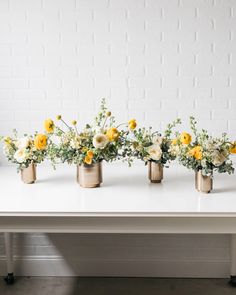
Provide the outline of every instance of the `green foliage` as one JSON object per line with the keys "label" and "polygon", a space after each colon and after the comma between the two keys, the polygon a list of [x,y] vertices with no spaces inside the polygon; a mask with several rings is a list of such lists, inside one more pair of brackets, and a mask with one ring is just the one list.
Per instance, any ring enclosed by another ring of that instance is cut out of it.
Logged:
{"label": "green foliage", "polygon": [[214,170],[220,173],[226,173],[230,174],[234,172],[233,163],[229,158],[230,154],[230,148],[232,145],[227,137],[226,133],[223,133],[221,137],[216,138],[209,135],[207,131],[203,129],[199,132],[197,128],[197,122],[194,117],[190,117],[190,127],[193,133],[194,137],[191,143],[187,145],[181,143],[180,139],[180,134],[177,141],[177,145],[175,149],[177,148],[178,152],[177,153],[178,159],[181,164],[189,169],[196,171],[202,170],[203,175],[212,175]]}
{"label": "green foliage", "polygon": [[157,131],[152,131],[152,127],[146,128],[139,128],[135,130],[131,131],[131,135],[129,141],[128,147],[133,151],[127,156],[132,160],[136,158],[141,160],[145,162],[152,161],[160,164],[165,165],[169,162],[175,159],[175,155],[171,154],[169,150],[171,145],[171,137],[173,130],[177,125],[181,123],[181,119],[177,119],[169,124],[168,124],[163,136]]}

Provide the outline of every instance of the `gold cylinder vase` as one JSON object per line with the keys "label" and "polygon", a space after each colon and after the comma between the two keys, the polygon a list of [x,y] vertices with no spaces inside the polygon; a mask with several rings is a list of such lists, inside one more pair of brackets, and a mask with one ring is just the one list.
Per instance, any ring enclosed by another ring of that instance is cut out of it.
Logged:
{"label": "gold cylinder vase", "polygon": [[213,182],[212,175],[208,176],[202,175],[202,171],[200,170],[195,172],[195,187],[199,192],[206,193],[210,193],[213,187]]}
{"label": "gold cylinder vase", "polygon": [[36,164],[32,163],[26,168],[21,169],[21,178],[24,183],[29,184],[33,184],[36,180]]}
{"label": "gold cylinder vase", "polygon": [[150,161],[148,163],[148,175],[150,182],[155,183],[161,183],[161,182],[163,178],[163,165]]}
{"label": "gold cylinder vase", "polygon": [[77,181],[80,185],[81,187],[88,188],[92,188],[99,187],[103,180],[102,179],[102,162],[100,162],[98,163],[88,165],[88,164],[77,165]]}

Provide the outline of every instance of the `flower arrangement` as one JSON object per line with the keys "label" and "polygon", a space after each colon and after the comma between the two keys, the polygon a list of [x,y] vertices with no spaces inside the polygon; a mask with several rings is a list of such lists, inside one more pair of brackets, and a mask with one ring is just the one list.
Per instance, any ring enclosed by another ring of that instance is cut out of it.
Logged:
{"label": "flower arrangement", "polygon": [[231,143],[224,132],[221,137],[217,138],[210,136],[207,131],[203,129],[199,132],[197,129],[197,123],[194,117],[190,117],[190,127],[193,133],[193,137],[188,133],[184,132],[178,135],[172,142],[171,152],[178,157],[180,163],[184,166],[195,171],[201,171],[203,176],[211,176],[215,170],[221,173],[226,173],[230,174],[234,172],[232,161],[229,159],[230,153],[236,153],[236,147],[235,143]]}
{"label": "flower arrangement", "polygon": [[124,130],[119,130],[119,126],[115,125],[115,119],[111,112],[107,110],[105,99],[101,100],[101,107],[93,125],[87,124],[83,130],[79,131],[77,127],[77,121],[73,120],[70,125],[64,121],[61,115],[57,115],[57,120],[62,122],[66,129],[63,129],[55,125],[52,120],[49,119],[45,121],[45,129],[49,132],[53,133],[58,139],[59,143],[51,146],[49,150],[49,154],[51,159],[55,164],[58,160],[64,163],[80,165],[85,164],[89,165],[101,162],[103,160],[110,162],[118,159],[123,158],[126,138]]}
{"label": "flower arrangement", "polygon": [[34,136],[25,134],[23,137],[19,137],[17,131],[13,130],[13,137],[6,136],[8,137],[2,137],[3,143],[4,143],[3,150],[9,162],[17,164],[17,171],[23,170],[24,168],[28,168],[30,164],[37,164],[42,162],[45,158],[47,154],[48,139],[47,135],[43,134],[35,133]]}
{"label": "flower arrangement", "polygon": [[181,123],[181,119],[177,119],[170,124],[168,124],[163,136],[157,131],[152,131],[152,127],[135,129],[136,127],[136,121],[134,126],[133,121],[129,121],[129,127],[131,135],[130,144],[131,142],[131,148],[133,152],[132,155],[133,158],[137,158],[143,161],[147,164],[149,160],[150,161],[163,165],[163,166],[170,161],[175,159],[175,155],[171,154],[169,150],[171,146],[171,136],[173,129],[176,125]]}
{"label": "flower arrangement", "polygon": [[[17,165],[17,172],[21,171],[22,180],[27,183],[33,183],[36,179],[36,173],[35,168],[37,164],[49,158],[54,166],[59,162],[77,165],[77,180],[82,186],[89,187],[94,187],[99,186],[102,181],[102,160],[109,162],[121,159],[128,162],[130,167],[134,159],[139,159],[148,165],[149,173],[149,178],[151,182],[161,182],[163,175],[163,167],[167,165],[171,161],[177,158],[182,165],[196,172],[196,181],[198,184],[198,190],[205,192],[210,192],[212,185],[212,176],[214,171],[230,174],[234,172],[233,164],[230,158],[230,154],[236,154],[236,141],[230,142],[226,134],[224,132],[221,137],[216,137],[210,136],[206,130],[197,131],[197,123],[194,117],[190,117],[190,124],[191,134],[184,132],[180,133],[176,131],[174,140],[172,139],[173,129],[182,122],[179,118],[167,125],[163,135],[157,131],[153,131],[152,127],[146,128],[137,128],[137,123],[135,119],[128,120],[128,123],[124,123],[117,125],[114,117],[108,109],[106,105],[105,99],[102,99],[100,110],[96,116],[93,124],[88,124],[80,131],[76,120],[71,121],[69,125],[60,114],[56,117],[60,124],[56,124],[51,118],[44,121],[44,125],[45,133],[43,134],[37,132],[33,135],[24,134],[21,138],[15,129],[12,136],[4,137],[0,137],[4,144],[3,150],[8,160]],[[128,128],[120,128],[125,125]]]}

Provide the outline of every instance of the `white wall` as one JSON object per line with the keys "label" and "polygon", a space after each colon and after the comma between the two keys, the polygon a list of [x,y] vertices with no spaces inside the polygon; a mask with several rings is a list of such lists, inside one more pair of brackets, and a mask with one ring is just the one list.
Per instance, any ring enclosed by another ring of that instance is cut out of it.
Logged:
{"label": "white wall", "polygon": [[[76,118],[80,125],[92,118],[101,97],[106,97],[109,105],[119,120],[126,120],[131,117],[136,117],[139,123],[162,129],[165,124],[177,116],[182,116],[186,127],[186,118],[192,113],[200,120],[199,124],[214,133],[228,132],[231,136],[235,135],[236,127],[236,1],[232,0],[72,0],[0,0],[0,134],[6,134],[16,127],[21,132],[31,132],[42,129],[42,122],[47,117],[54,117],[58,112],[70,120]],[[138,274],[132,258],[147,262],[148,267],[142,269],[152,269],[147,275],[182,275],[195,276],[197,272],[205,276],[223,276],[227,274],[229,245],[227,237],[186,236],[152,237],[120,237],[113,248],[113,237],[106,237],[104,241],[107,251],[97,263],[95,269],[91,255],[101,239],[70,236],[69,245],[77,244],[81,240],[86,250],[83,259],[92,268],[83,271],[76,266],[75,273],[84,274],[103,274],[104,266],[99,265],[108,252],[110,261],[130,261],[130,268],[123,264],[116,274]],[[59,263],[58,253],[46,236],[19,236],[16,242],[16,250],[22,251],[19,257],[27,258],[25,268],[18,273],[32,274],[32,264],[38,269],[35,274],[44,274],[43,268],[37,267],[41,261],[50,274],[59,269],[51,262]],[[61,270],[61,274],[68,274],[65,265]],[[60,242],[56,240],[54,245],[64,249]],[[163,261],[170,261],[173,268],[167,266]],[[150,266],[152,260],[157,261],[154,268]],[[187,260],[189,267],[184,264]]]}

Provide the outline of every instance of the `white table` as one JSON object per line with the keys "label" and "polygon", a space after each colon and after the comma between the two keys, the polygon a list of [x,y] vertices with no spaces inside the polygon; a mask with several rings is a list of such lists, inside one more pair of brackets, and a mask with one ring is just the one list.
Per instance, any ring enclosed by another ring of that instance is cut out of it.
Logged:
{"label": "white table", "polygon": [[214,179],[214,189],[212,193],[207,195],[199,193],[194,189],[194,174],[183,167],[175,166],[164,170],[164,180],[162,184],[150,184],[147,178],[147,167],[139,165],[129,168],[124,164],[105,164],[103,168],[104,183],[101,188],[84,189],[79,186],[76,181],[75,167],[66,165],[58,167],[56,171],[47,166],[39,166],[37,170],[38,181],[32,185],[23,184],[20,180],[20,175],[16,174],[14,167],[0,167],[0,182],[1,194],[0,217],[0,231],[5,233],[6,252],[8,272],[7,283],[13,282],[13,268],[12,233],[19,232],[67,233],[125,233],[129,234],[136,233],[167,233],[196,234],[200,233],[211,234],[232,234],[231,283],[236,285],[236,175],[216,175]]}

